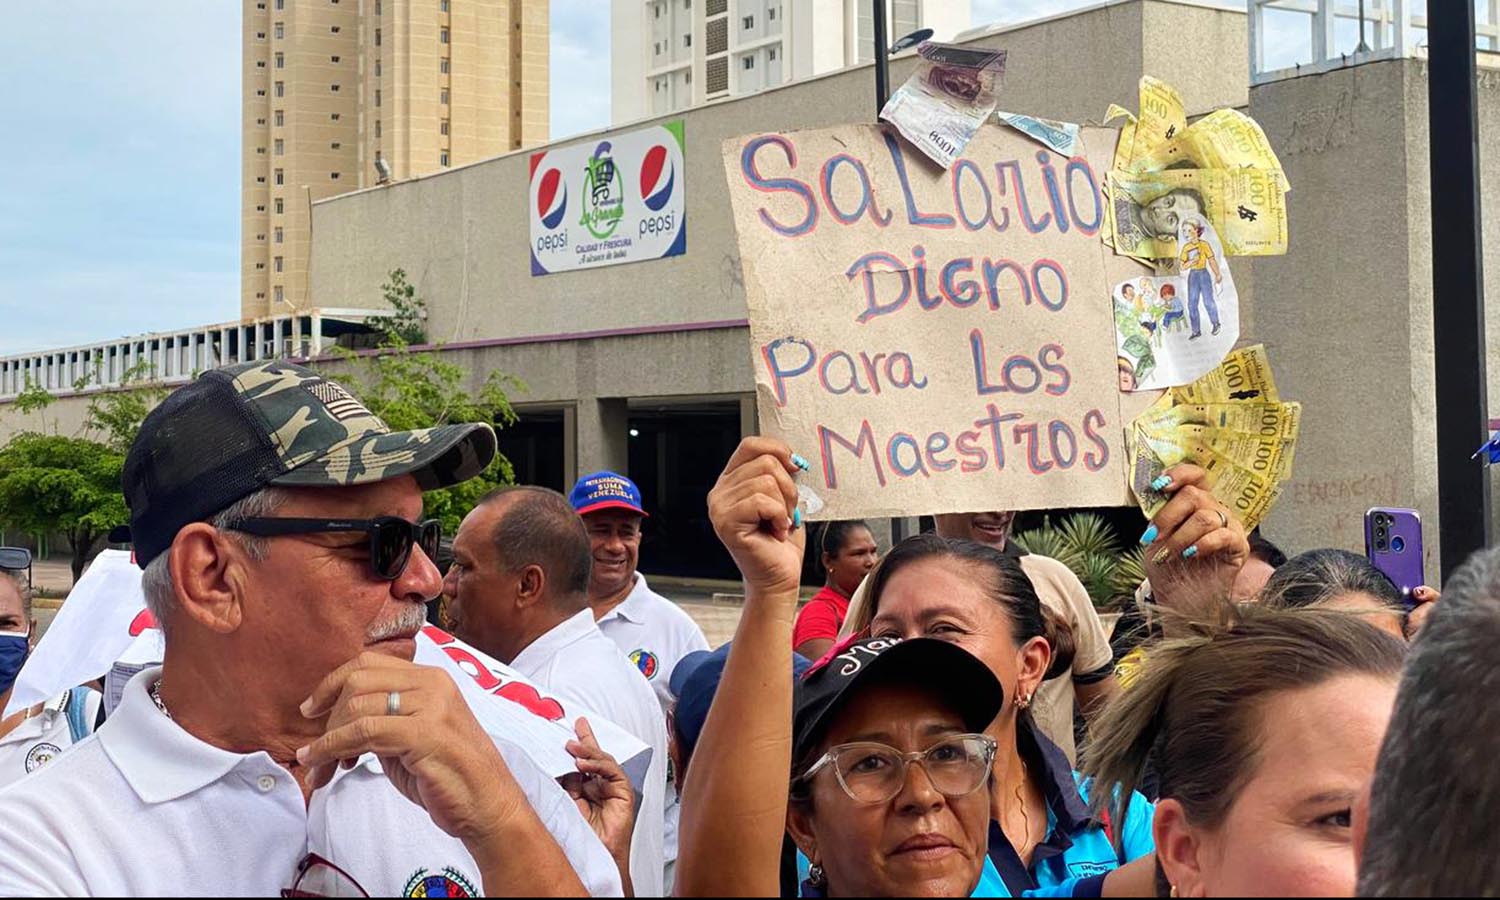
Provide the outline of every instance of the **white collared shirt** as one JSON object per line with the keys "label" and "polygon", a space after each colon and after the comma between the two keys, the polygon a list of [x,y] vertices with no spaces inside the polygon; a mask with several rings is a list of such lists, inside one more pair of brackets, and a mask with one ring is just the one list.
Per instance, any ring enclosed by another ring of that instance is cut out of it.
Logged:
{"label": "white collared shirt", "polygon": [[[24,720],[0,740],[0,788],[16,781],[48,764],[70,748],[74,743],[66,709],[74,691],[66,691],[47,702],[40,713]],[[91,731],[99,709],[101,698],[97,692],[90,691],[85,706],[84,722],[87,730]]]}
{"label": "white collared shirt", "polygon": [[597,621],[599,629],[612,640],[646,678],[656,693],[663,712],[669,711],[675,700],[670,691],[671,675],[679,661],[690,652],[710,649],[702,629],[681,607],[651,590],[644,575],[637,572],[634,586],[627,598]]}
{"label": "white collared shirt", "polygon": [[[295,779],[263,751],[243,755],[214,747],[189,734],[156,708],[148,692],[161,671],[152,667],[130,681],[119,707],[98,732],[44,769],[0,791],[0,896],[172,896],[195,895],[273,896],[293,884],[297,865],[313,852],[347,872],[371,896],[409,895],[418,887],[447,890],[450,896],[470,896],[485,890],[478,867],[461,842],[440,830],[423,810],[393,787],[372,754],[313,794],[307,804]],[[616,867],[567,794],[541,772],[519,748],[496,743],[513,776],[590,891],[619,896],[621,887]]]}
{"label": "white collared shirt", "polygon": [[636,896],[661,896],[664,892],[663,833],[667,784],[665,718],[651,689],[624,654],[596,626],[591,609],[586,608],[562,622],[522,650],[511,663],[512,669],[546,687],[548,691],[602,715],[650,746],[652,751],[632,840],[630,870]]}

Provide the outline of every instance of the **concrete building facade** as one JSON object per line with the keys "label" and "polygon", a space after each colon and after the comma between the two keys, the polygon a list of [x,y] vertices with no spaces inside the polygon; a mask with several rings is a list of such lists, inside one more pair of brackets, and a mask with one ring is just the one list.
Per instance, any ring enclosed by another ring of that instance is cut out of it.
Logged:
{"label": "concrete building facade", "polygon": [[[1377,54],[1286,71],[1252,85],[1246,13],[1188,0],[1118,0],[1072,14],[981,33],[971,43],[1010,51],[1002,101],[1007,109],[1080,122],[1097,121],[1111,101],[1132,105],[1140,75],[1152,74],[1180,87],[1190,116],[1227,106],[1245,109],[1263,125],[1288,175],[1291,243],[1287,256],[1231,259],[1241,298],[1242,342],[1266,343],[1283,396],[1304,403],[1304,424],[1293,478],[1264,526],[1267,534],[1292,552],[1326,545],[1362,549],[1361,518],[1370,505],[1411,506],[1421,511],[1428,529],[1428,573],[1437,573],[1432,306],[1426,64],[1420,57]],[[640,482],[664,539],[648,552],[654,562],[682,553],[680,571],[693,571],[715,552],[701,500],[737,439],[756,430],[752,364],[737,246],[725,199],[722,141],[748,132],[824,127],[867,118],[872,78],[868,64],[680,113],[686,134],[687,253],[655,261],[532,277],[529,267],[528,153],[516,153],[314,203],[310,291],[319,307],[368,307],[391,269],[404,268],[429,305],[428,332],[478,385],[492,370],[512,373],[525,383],[513,394],[522,420],[501,437],[523,480],[564,487],[580,473],[602,468],[622,469]],[[1500,57],[1481,51],[1479,85],[1485,232],[1500,235],[1500,154],[1486,152],[1500,144]],[[1500,394],[1500,244],[1486,242],[1490,392]],[[4,365],[19,358],[0,360],[0,438],[34,423],[8,409]],[[70,422],[86,398],[65,398],[46,412]],[[892,80],[905,79],[914,63],[908,56],[893,62]]]}
{"label": "concrete building facade", "polygon": [[[390,178],[403,179],[545,142],[548,129],[548,5],[546,0],[243,0],[241,314],[246,319],[308,311],[311,203]],[[376,169],[376,159],[387,167],[388,177]]]}
{"label": "concrete building facade", "polygon": [[[612,121],[616,124],[668,114],[727,97],[740,96],[873,60],[873,8],[869,0],[611,0]],[[970,0],[886,0],[891,41],[922,28],[933,28],[939,40],[949,40],[970,26]]]}
{"label": "concrete building facade", "polygon": [[[1142,73],[1179,86],[1192,116],[1226,105],[1245,109],[1265,126],[1289,176],[1292,244],[1287,256],[1233,260],[1242,298],[1242,341],[1267,343],[1285,396],[1305,402],[1306,419],[1294,477],[1265,527],[1292,550],[1326,545],[1362,549],[1362,513],[1376,504],[1419,508],[1436,536],[1436,488],[1433,407],[1425,61],[1414,58],[1343,62],[1299,77],[1295,70],[1251,89],[1245,12],[1169,0],[1133,0],[981,34],[973,44],[1010,50],[1003,102],[1007,108],[1077,121],[1096,121],[1110,101],[1131,101]],[[494,367],[524,375],[530,391],[519,400],[564,413],[571,461],[580,471],[630,461],[632,415],[713,401],[727,411],[744,403],[744,430],[751,430],[753,377],[736,247],[723,199],[721,140],[758,129],[792,130],[847,122],[869,106],[870,69],[857,68],[687,112],[689,253],[680,258],[528,280],[524,253],[526,158],[513,155],[422,181],[323,202],[315,207],[319,238],[312,279],[319,297],[334,305],[369,290],[389,268],[422,266],[418,283],[433,302],[431,334],[470,355],[478,374]],[[1500,76],[1494,55],[1481,53],[1482,146],[1500,146]],[[1484,157],[1486,229],[1500,235],[1500,155]],[[1489,280],[1490,347],[1500,349],[1500,279]],[[893,81],[910,73],[910,59],[895,61]],[[1184,46],[1206,65],[1183,69]],[[1489,271],[1500,271],[1500,253],[1490,241]],[[1436,540],[1428,540],[1429,571],[1436,572]],[[1491,390],[1500,390],[1500,366],[1491,365]]]}

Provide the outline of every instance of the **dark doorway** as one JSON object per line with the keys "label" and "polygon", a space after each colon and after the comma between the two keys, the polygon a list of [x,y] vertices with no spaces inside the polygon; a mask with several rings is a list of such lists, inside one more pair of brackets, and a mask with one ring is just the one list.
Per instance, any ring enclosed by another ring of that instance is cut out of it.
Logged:
{"label": "dark doorway", "polygon": [[514,425],[498,430],[498,442],[500,451],[514,467],[516,484],[538,485],[565,493],[573,486],[565,481],[564,413],[560,410],[526,410],[518,412],[519,419]]}
{"label": "dark doorway", "polygon": [[640,567],[647,572],[689,577],[739,579],[739,573],[714,533],[707,516],[707,496],[740,439],[740,411],[738,402],[632,408],[629,417],[629,474],[639,487],[650,518],[646,521]]}

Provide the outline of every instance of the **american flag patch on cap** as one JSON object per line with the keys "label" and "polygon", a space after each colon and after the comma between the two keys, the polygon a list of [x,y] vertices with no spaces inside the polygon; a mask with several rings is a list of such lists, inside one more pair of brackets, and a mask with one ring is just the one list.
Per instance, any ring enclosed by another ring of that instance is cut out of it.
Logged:
{"label": "american flag patch on cap", "polygon": [[359,417],[373,417],[367,408],[338,384],[325,380],[308,385],[308,389],[325,407],[335,420],[342,422]]}

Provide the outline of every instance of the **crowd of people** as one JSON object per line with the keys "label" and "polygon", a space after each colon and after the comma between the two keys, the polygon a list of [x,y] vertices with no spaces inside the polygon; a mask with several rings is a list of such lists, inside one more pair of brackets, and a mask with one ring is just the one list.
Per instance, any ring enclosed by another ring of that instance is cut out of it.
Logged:
{"label": "crowd of people", "polygon": [[[107,714],[96,684],[82,684],[0,721],[0,895],[555,896],[1435,896],[1500,893],[1490,808],[1500,789],[1491,758],[1500,743],[1490,651],[1500,640],[1500,552],[1479,553],[1444,587],[1404,596],[1363,557],[1331,548],[1291,557],[1242,526],[1188,463],[1168,470],[1170,502],[1145,526],[1146,578],[1111,633],[1069,567],[1016,545],[1011,510],[937,516],[935,530],[882,549],[864,521],[807,525],[798,506],[803,459],[773,438],[744,439],[708,497],[708,517],[743,578],[745,605],[732,642],[718,648],[638,571],[645,503],[629,478],[608,471],[581,478],[568,496],[538,487],[505,488],[482,499],[447,545],[436,522],[423,519],[423,494],[480,474],[497,455],[495,432],[482,423],[394,433],[335,383],[296,365],[263,361],[207,372],[147,416],[122,477],[142,595],[165,640],[163,659],[132,678]],[[413,661],[430,615],[455,638],[584,714],[569,725],[575,770],[556,778],[525,738],[486,728],[450,672]],[[25,573],[0,566],[0,702],[6,704],[37,637]],[[628,772],[595,735],[605,721],[648,748],[644,772]],[[808,551],[827,578],[807,602],[802,579]]]}

